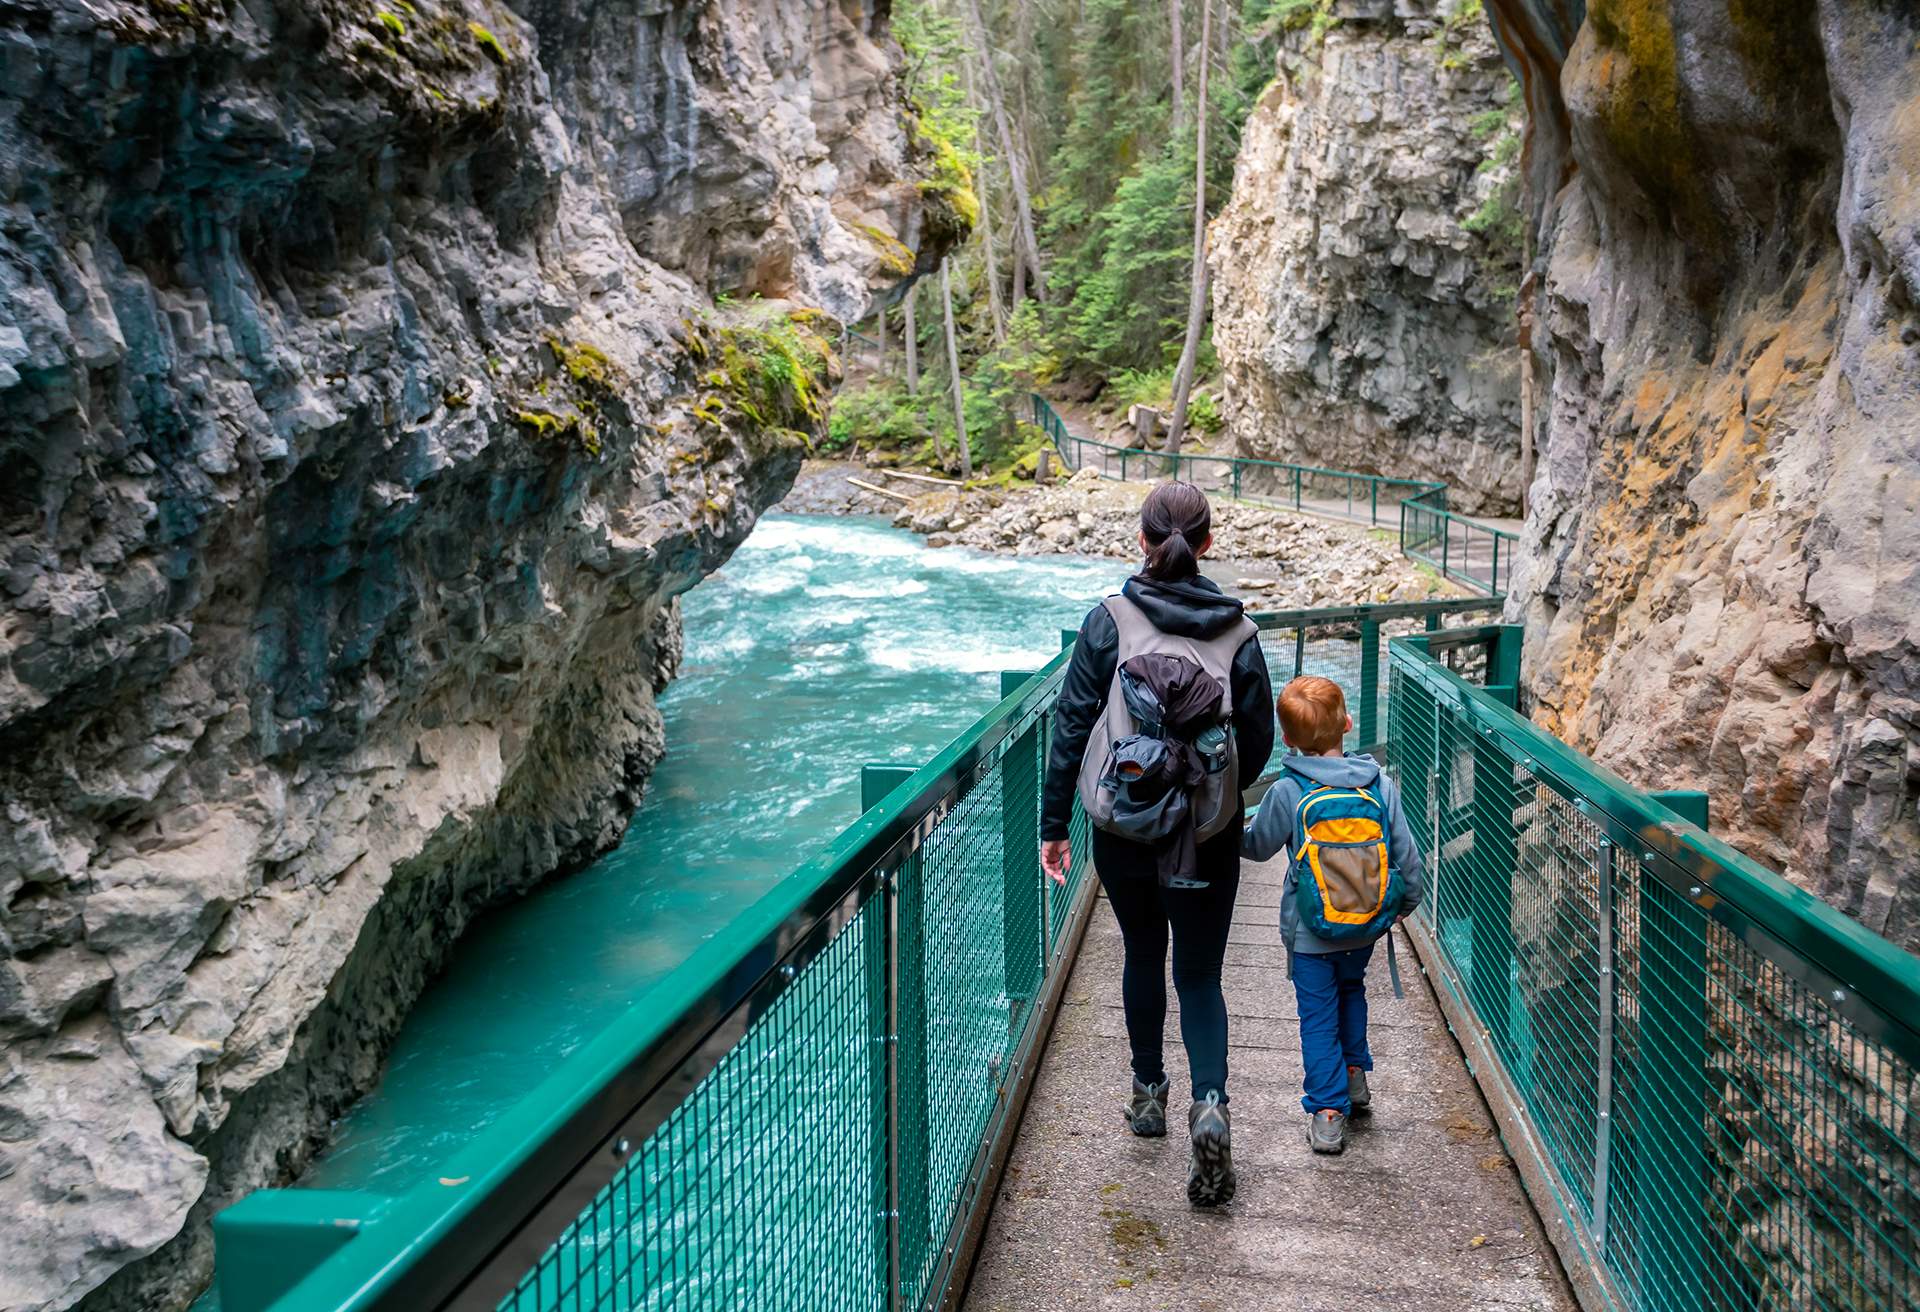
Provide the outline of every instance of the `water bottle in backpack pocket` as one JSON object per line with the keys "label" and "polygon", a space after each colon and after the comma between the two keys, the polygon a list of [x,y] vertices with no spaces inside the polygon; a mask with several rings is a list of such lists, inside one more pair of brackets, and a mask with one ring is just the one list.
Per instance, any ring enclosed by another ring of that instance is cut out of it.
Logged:
{"label": "water bottle in backpack pocket", "polygon": [[1369,789],[1319,784],[1303,794],[1296,805],[1294,869],[1296,908],[1303,924],[1315,937],[1331,942],[1365,943],[1377,938],[1388,930],[1402,903],[1402,885],[1389,860],[1387,811],[1378,796]]}

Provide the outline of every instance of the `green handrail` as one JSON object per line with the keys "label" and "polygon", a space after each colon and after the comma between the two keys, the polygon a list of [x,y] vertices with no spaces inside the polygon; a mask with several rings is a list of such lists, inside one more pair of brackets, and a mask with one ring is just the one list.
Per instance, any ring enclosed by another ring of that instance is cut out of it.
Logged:
{"label": "green handrail", "polygon": [[[1084,858],[1061,894],[1042,881],[1035,858],[1042,753],[1068,655],[1034,674],[1006,676],[1007,696],[926,766],[870,768],[863,815],[429,1176],[400,1196],[263,1190],[215,1218],[226,1312],[444,1308],[609,1309],[665,1298],[680,1306],[934,1307],[961,1283],[1092,900]],[[1591,1308],[1907,1308],[1920,1289],[1910,1235],[1920,1231],[1920,1150],[1911,1109],[1920,1069],[1920,963],[1686,822],[1703,799],[1641,793],[1514,713],[1520,631],[1483,624],[1393,638],[1389,644],[1387,749],[1430,871],[1430,897],[1414,933],[1584,1300]],[[1259,614],[1277,680],[1301,669],[1357,682],[1352,660],[1384,631],[1496,604],[1474,600]],[[1076,852],[1088,853],[1084,817],[1075,817]]]}
{"label": "green handrail", "polygon": [[[1132,461],[1170,471],[1173,479],[1205,462],[1227,466],[1226,494],[1259,505],[1261,501],[1246,494],[1245,470],[1279,470],[1288,476],[1291,505],[1306,508],[1306,480],[1340,480],[1347,505],[1343,517],[1377,526],[1382,522],[1381,488],[1389,490],[1388,506],[1398,505],[1401,552],[1438,570],[1444,576],[1492,596],[1502,596],[1502,554],[1511,570],[1516,534],[1447,510],[1447,483],[1378,475],[1249,457],[1186,453],[1162,454],[1128,448],[1073,434],[1048,401],[1037,393],[1029,394],[1035,423],[1046,433],[1069,468],[1081,468],[1088,448],[1102,453],[1102,463],[1117,457],[1123,480]],[[1366,484],[1366,515],[1358,513],[1354,487]],[[1457,562],[1452,549],[1456,524],[1462,543]],[[1442,547],[1437,559],[1430,548],[1436,540]]]}
{"label": "green handrail", "polygon": [[[1455,640],[1447,632],[1392,641],[1389,750],[1429,872],[1430,896],[1414,930],[1449,1015],[1585,1306],[1591,1309],[1906,1309],[1920,1300],[1920,1270],[1911,1236],[1920,1232],[1920,1136],[1914,1129],[1913,1096],[1920,1083],[1920,961],[1706,833],[1704,795],[1643,793],[1521,717],[1496,687],[1474,688],[1442,664]],[[1493,646],[1517,653],[1518,628]]]}
{"label": "green handrail", "polygon": [[[966,1234],[983,1220],[993,1160],[1007,1140],[1090,897],[1084,819],[1076,816],[1076,872],[1065,891],[1043,884],[1036,862],[1040,760],[1068,653],[1034,675],[1016,679],[998,705],[923,768],[869,767],[861,783],[870,808],[825,850],[775,886],[462,1149],[401,1195],[263,1189],[214,1218],[225,1312],[329,1312],[479,1306],[523,1310],[601,1306],[569,1295],[597,1278],[603,1288],[670,1283],[694,1306],[733,1306],[727,1275],[748,1260],[761,1290],[792,1282],[790,1306],[816,1306],[820,1288],[837,1289],[835,1306],[935,1301],[964,1268]],[[1367,685],[1385,632],[1495,605],[1474,599],[1269,612],[1254,619],[1276,641],[1275,682],[1302,670]],[[715,1189],[765,1224],[803,1204],[754,1192],[767,1180],[799,1182],[863,1223],[857,1231],[808,1214],[799,1234],[750,1250],[690,1218],[691,1201]],[[836,1080],[871,1105],[865,1120],[838,1102],[821,1118],[814,1089],[804,1098],[754,1083],[778,1072],[747,1065],[769,1032],[782,1033],[791,1054],[874,1051],[879,1065],[835,1067]],[[948,948],[988,964],[987,976],[954,993],[951,973],[927,969],[924,926],[938,923]],[[729,1143],[703,1143],[689,1126],[717,1124],[740,1105],[790,1107],[803,1122],[736,1127]],[[709,1286],[684,1290],[685,1270],[658,1268],[654,1244],[700,1245]],[[764,1132],[779,1160],[738,1159],[738,1140]],[[807,1141],[807,1117],[846,1141]],[[677,1182],[678,1196],[644,1192],[654,1176]]]}

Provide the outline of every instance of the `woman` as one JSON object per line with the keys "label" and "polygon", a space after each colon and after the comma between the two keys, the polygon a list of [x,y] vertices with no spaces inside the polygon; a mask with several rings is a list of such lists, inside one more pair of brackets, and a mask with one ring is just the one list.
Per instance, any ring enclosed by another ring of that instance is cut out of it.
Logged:
{"label": "woman", "polygon": [[1171,936],[1173,974],[1191,1077],[1189,1199],[1196,1207],[1226,1203],[1235,1193],[1226,1088],[1227,1017],[1220,975],[1238,885],[1242,822],[1238,790],[1260,775],[1272,753],[1274,721],[1270,680],[1256,633],[1241,604],[1199,574],[1198,561],[1212,546],[1209,505],[1201,490],[1178,482],[1156,486],[1142,507],[1140,539],[1146,565],[1117,594],[1092,609],[1081,626],[1057,707],[1043,796],[1040,859],[1049,876],[1062,883],[1072,861],[1068,838],[1075,794],[1105,769],[1105,761],[1088,761],[1088,742],[1114,694],[1117,667],[1137,655],[1164,651],[1187,656],[1227,682],[1238,777],[1228,781],[1229,810],[1223,826],[1206,825],[1197,846],[1197,879],[1167,882],[1158,877],[1157,848],[1096,827],[1091,833],[1095,869],[1119,923],[1124,942],[1123,1003],[1132,1054],[1132,1094],[1126,1117],[1135,1135],[1164,1135],[1168,1086],[1162,1052],[1166,1005],[1165,962]]}

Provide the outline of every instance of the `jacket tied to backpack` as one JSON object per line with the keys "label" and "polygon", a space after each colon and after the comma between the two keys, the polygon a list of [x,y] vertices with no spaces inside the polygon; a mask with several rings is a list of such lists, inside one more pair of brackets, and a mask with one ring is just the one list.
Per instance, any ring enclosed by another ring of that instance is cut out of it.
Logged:
{"label": "jacket tied to backpack", "polygon": [[1082,763],[1079,787],[1083,808],[1096,828],[1154,847],[1159,881],[1166,887],[1205,887],[1198,877],[1198,842],[1221,832],[1240,814],[1237,757],[1231,725],[1230,669],[1236,652],[1255,627],[1245,618],[1213,638],[1204,640],[1160,632],[1128,597],[1114,595],[1105,602],[1118,630],[1119,657],[1104,714],[1096,723]]}

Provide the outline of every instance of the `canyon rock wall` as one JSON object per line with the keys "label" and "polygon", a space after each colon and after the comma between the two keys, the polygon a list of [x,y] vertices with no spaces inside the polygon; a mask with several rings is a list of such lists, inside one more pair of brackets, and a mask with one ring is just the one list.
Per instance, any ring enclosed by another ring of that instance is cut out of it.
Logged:
{"label": "canyon rock wall", "polygon": [[[336,1113],[370,1084],[399,1021],[474,913],[614,844],[663,745],[654,698],[679,659],[676,596],[716,566],[791,481],[832,365],[822,334],[863,312],[907,246],[930,268],[957,227],[902,104],[884,4],[726,0],[415,0],[386,7],[329,0],[17,0],[0,10],[0,972],[0,1308],[178,1308],[207,1281],[212,1211],[305,1165]],[[713,310],[720,291],[750,310]]]}
{"label": "canyon rock wall", "polygon": [[1527,624],[1527,659],[1534,718],[1641,784],[1709,790],[1714,825],[1729,841],[1904,945],[1920,949],[1920,242],[1920,16],[1912,6],[1861,0],[1785,5],[1716,0],[1490,0],[1494,29],[1521,72],[1531,121],[1527,161],[1535,255],[1522,308],[1536,370],[1539,462],[1508,615]]}
{"label": "canyon rock wall", "polygon": [[1514,514],[1519,504],[1519,387],[1512,322],[1519,263],[1516,159],[1521,117],[1512,82],[1476,5],[1416,0],[1341,0],[1320,20],[1282,34],[1276,78],[1258,102],[1243,133],[1232,197],[1210,232],[1215,345],[1222,365],[1228,430],[1239,453],[1349,470],[1447,481],[1454,509]]}

